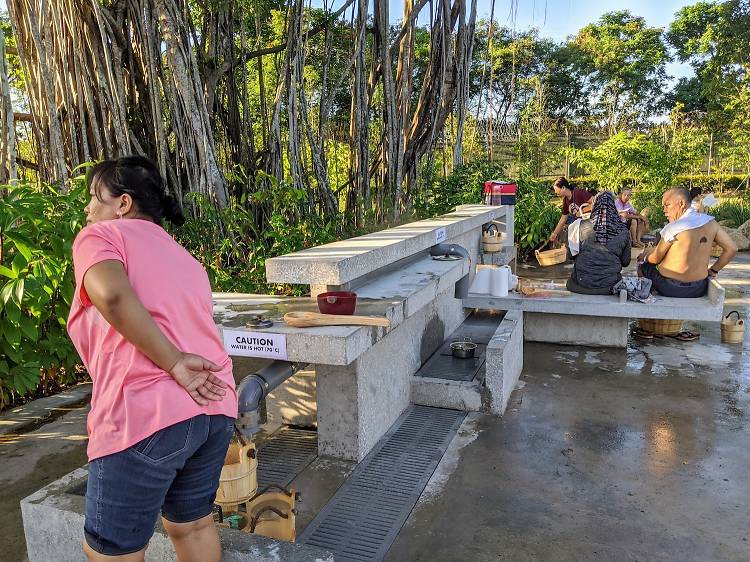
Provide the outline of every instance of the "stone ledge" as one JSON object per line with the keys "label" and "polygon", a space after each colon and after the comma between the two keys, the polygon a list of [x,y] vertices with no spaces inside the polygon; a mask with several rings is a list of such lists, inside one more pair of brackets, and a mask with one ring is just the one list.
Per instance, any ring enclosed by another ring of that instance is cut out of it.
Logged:
{"label": "stone ledge", "polygon": [[477,380],[469,381],[458,381],[427,377],[412,376],[411,383],[411,403],[420,405],[466,411],[483,411],[482,396],[483,392],[482,382]]}
{"label": "stone ledge", "polygon": [[[48,562],[54,560],[69,562],[85,562],[82,548],[85,500],[83,496],[71,494],[69,490],[81,485],[87,477],[87,468],[79,468],[22,500],[21,508],[29,562]],[[219,528],[222,547],[222,561],[227,562],[277,562],[281,560],[288,562],[334,562],[333,554],[320,548],[281,541],[228,529]],[[173,546],[159,523],[146,552],[146,560],[150,562],[177,562]]]}
{"label": "stone ledge", "polygon": [[722,317],[725,290],[717,281],[711,280],[706,298],[686,299],[655,296],[656,301],[652,303],[619,302],[618,296],[584,295],[562,291],[548,298],[526,297],[514,294],[507,297],[494,297],[486,295],[471,294],[463,301],[464,307],[494,310],[518,310],[526,312],[586,316],[626,318],[667,319],[701,321],[720,321]]}
{"label": "stone ledge", "polygon": [[81,383],[52,396],[38,399],[8,410],[6,414],[0,416],[0,435],[22,431],[29,427],[44,422],[47,418],[64,413],[70,408],[89,400],[92,392],[92,383]]}
{"label": "stone ledge", "polygon": [[[317,311],[317,304],[309,299],[288,299],[263,295],[251,295],[214,293],[214,319],[221,329],[243,330],[286,335],[288,361],[332,365],[349,365],[381,339],[468,273],[468,265],[465,260],[453,262],[434,261],[428,256],[419,259],[404,267],[386,274],[357,289],[358,299],[357,314],[386,316],[391,322],[390,328],[351,326],[340,326],[301,328],[290,327],[282,322],[283,313],[292,310],[306,310]],[[263,310],[275,323],[273,327],[261,330],[246,327],[249,316]],[[232,312],[226,308],[232,304],[248,304],[254,309],[246,312]]]}
{"label": "stone ledge", "polygon": [[507,406],[510,395],[519,379],[523,368],[523,351],[524,315],[521,311],[508,311],[501,322],[487,347],[486,354],[485,380],[486,398],[486,410],[495,415],[503,415]]}
{"label": "stone ledge", "polygon": [[268,283],[292,283],[314,285],[343,285],[402,259],[419,253],[436,244],[436,237],[444,228],[445,240],[451,240],[505,215],[506,207],[491,207],[483,205],[467,205],[459,207],[452,213],[333,243],[266,260],[266,275]]}

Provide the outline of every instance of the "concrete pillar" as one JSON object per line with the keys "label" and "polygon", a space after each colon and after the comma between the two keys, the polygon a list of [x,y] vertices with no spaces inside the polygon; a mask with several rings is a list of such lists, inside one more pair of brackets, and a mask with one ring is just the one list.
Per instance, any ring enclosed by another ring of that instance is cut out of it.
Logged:
{"label": "concrete pillar", "polygon": [[508,311],[499,326],[489,343],[486,352],[485,377],[485,386],[487,397],[485,409],[494,415],[503,415],[507,406],[511,394],[520,377],[523,366],[523,352],[524,320],[522,311]]}

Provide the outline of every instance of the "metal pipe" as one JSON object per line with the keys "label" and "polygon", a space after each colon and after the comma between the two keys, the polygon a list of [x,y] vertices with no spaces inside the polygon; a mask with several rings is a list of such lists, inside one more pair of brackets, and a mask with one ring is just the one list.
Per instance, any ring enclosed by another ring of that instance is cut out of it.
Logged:
{"label": "metal pipe", "polygon": [[474,269],[471,263],[471,254],[464,248],[458,244],[446,243],[441,244],[437,244],[431,247],[430,252],[430,256],[455,255],[469,260],[469,272],[463,277],[456,282],[454,296],[458,299],[462,299],[467,297],[469,289],[474,277]]}
{"label": "metal pipe", "polygon": [[284,361],[275,361],[254,374],[243,378],[237,388],[238,404],[238,418],[235,424],[240,433],[245,437],[249,437],[258,432],[263,422],[261,414],[261,407],[266,396],[300,369],[301,365]]}

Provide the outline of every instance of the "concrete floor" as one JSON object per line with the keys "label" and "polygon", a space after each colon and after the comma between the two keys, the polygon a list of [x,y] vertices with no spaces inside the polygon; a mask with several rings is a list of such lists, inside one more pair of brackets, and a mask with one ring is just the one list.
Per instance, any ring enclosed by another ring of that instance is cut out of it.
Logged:
{"label": "concrete floor", "polygon": [[26,560],[26,548],[19,503],[21,499],[83,465],[87,462],[86,455],[87,436],[85,423],[88,406],[78,406],[33,431],[19,434],[8,434],[0,436],[0,530],[0,560],[4,562],[21,562]]}
{"label": "concrete floor", "polygon": [[[750,342],[735,346],[720,343],[719,324],[702,324],[700,341],[685,344],[668,338],[644,345],[635,341],[628,350],[577,349],[545,344],[526,344],[524,372],[504,419],[475,416],[468,418],[385,560],[390,561],[492,561],[674,560],[685,561],[750,560],[750,423]],[[747,318],[750,289],[750,260],[746,253],[722,276],[728,289],[727,311],[737,309]]]}
{"label": "concrete floor", "polygon": [[[742,347],[720,344],[718,324],[702,324],[703,338],[690,344],[667,339],[647,344],[635,343],[627,350],[582,349],[527,343],[524,373],[504,419],[471,414],[466,420],[389,553],[387,561],[563,561],[604,560],[750,561],[750,434],[748,420],[750,409],[750,334]],[[78,408],[29,433],[0,437],[0,560],[23,561],[25,549],[18,502],[25,496],[85,463],[85,408]],[[316,487],[299,519],[298,533],[348,473],[352,466],[318,459],[295,483],[301,488]],[[750,254],[744,253],[721,278],[728,290],[727,311],[737,309],[746,317],[750,303]]]}

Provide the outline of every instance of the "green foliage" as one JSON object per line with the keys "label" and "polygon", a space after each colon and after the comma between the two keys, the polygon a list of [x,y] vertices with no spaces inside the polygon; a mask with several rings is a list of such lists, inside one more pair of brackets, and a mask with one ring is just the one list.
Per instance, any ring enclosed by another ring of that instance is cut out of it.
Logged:
{"label": "green foliage", "polygon": [[723,2],[699,2],[693,5],[684,7],[677,12],[667,35],[681,62],[689,62],[695,71],[695,78],[682,81],[675,90],[675,99],[684,102],[687,109],[695,111],[702,121],[710,127],[719,142],[718,151],[722,157],[721,164],[725,169],[738,168],[750,173],[749,125],[750,95],[750,67],[747,56],[750,39],[750,4],[745,0],[727,0]]}
{"label": "green foliage", "polygon": [[626,185],[635,187],[634,203],[639,210],[647,206],[651,211],[651,221],[655,225],[665,222],[665,218],[661,209],[660,199],[666,189],[671,186],[681,162],[678,154],[671,152],[669,148],[640,134],[629,136],[624,133],[619,133],[593,148],[587,149],[566,149],[571,161],[588,172],[596,181],[600,190],[609,190],[616,194]]}
{"label": "green foliage", "polygon": [[738,227],[750,220],[750,199],[746,198],[732,198],[721,200],[717,206],[707,211],[715,217],[717,221],[730,221],[733,227]]}
{"label": "green foliage", "polygon": [[515,237],[520,251],[527,254],[543,245],[554,228],[560,216],[560,207],[553,201],[551,188],[544,183],[527,177],[522,177],[518,182],[517,204],[515,210]]}
{"label": "green foliage", "polygon": [[516,161],[519,176],[539,176],[548,157],[545,146],[553,137],[552,127],[546,111],[547,98],[545,86],[538,76],[529,81],[535,90],[529,101],[521,111],[519,117],[519,138],[515,145]]}
{"label": "green foliage", "polygon": [[661,28],[647,27],[644,18],[632,15],[629,11],[606,12],[597,22],[585,26],[572,41],[581,53],[583,61],[581,71],[590,77],[591,82],[599,94],[599,109],[606,118],[610,130],[620,130],[623,124],[635,124],[659,109],[663,100],[662,84],[666,78],[665,64],[670,60]]}
{"label": "green foliage", "polygon": [[[231,197],[226,207],[220,210],[208,198],[195,194],[190,195],[191,212],[183,226],[171,229],[176,239],[205,267],[214,291],[254,293],[278,292],[300,294],[302,288],[289,286],[269,287],[265,281],[265,260],[272,257],[331,242],[341,234],[335,227],[335,221],[325,221],[316,214],[299,212],[306,205],[306,193],[302,190],[296,190],[267,176],[265,186],[239,199]],[[272,210],[271,215],[266,218],[256,216],[252,209],[260,208],[262,204],[268,204]],[[262,220],[266,226],[258,228]]]}
{"label": "green foliage", "polygon": [[583,149],[570,148],[566,150],[572,162],[584,169],[596,179],[600,188],[618,193],[626,180],[631,180],[648,189],[661,190],[669,186],[675,174],[676,164],[672,154],[661,144],[653,141],[640,134],[629,136],[624,133],[619,133],[593,148]]}
{"label": "green foliage", "polygon": [[420,190],[414,205],[415,214],[420,217],[428,217],[451,212],[458,205],[481,202],[483,185],[485,181],[505,178],[506,174],[504,166],[500,163],[482,158],[463,165],[457,168],[447,178],[433,181]]}
{"label": "green foliage", "polygon": [[76,379],[78,358],[65,330],[67,318],[74,290],[71,248],[74,236],[82,226],[83,212],[87,192],[79,178],[67,194],[50,185],[21,184],[1,187],[4,193],[0,198],[0,288],[0,347],[4,355],[0,362],[0,408],[22,395],[34,393],[43,374],[45,384],[69,383]]}
{"label": "green foliage", "polygon": [[[710,175],[675,175],[671,184],[676,187],[683,187],[689,190],[694,190],[701,193],[714,192],[721,193],[727,191],[736,191],[744,186],[745,177],[726,174],[712,174]],[[596,178],[592,176],[569,177],[570,182],[577,187],[593,192],[597,192],[606,189],[601,186]],[[545,178],[537,180],[543,182],[550,190],[555,178]],[[637,182],[632,178],[623,178],[623,185],[633,185]]]}

